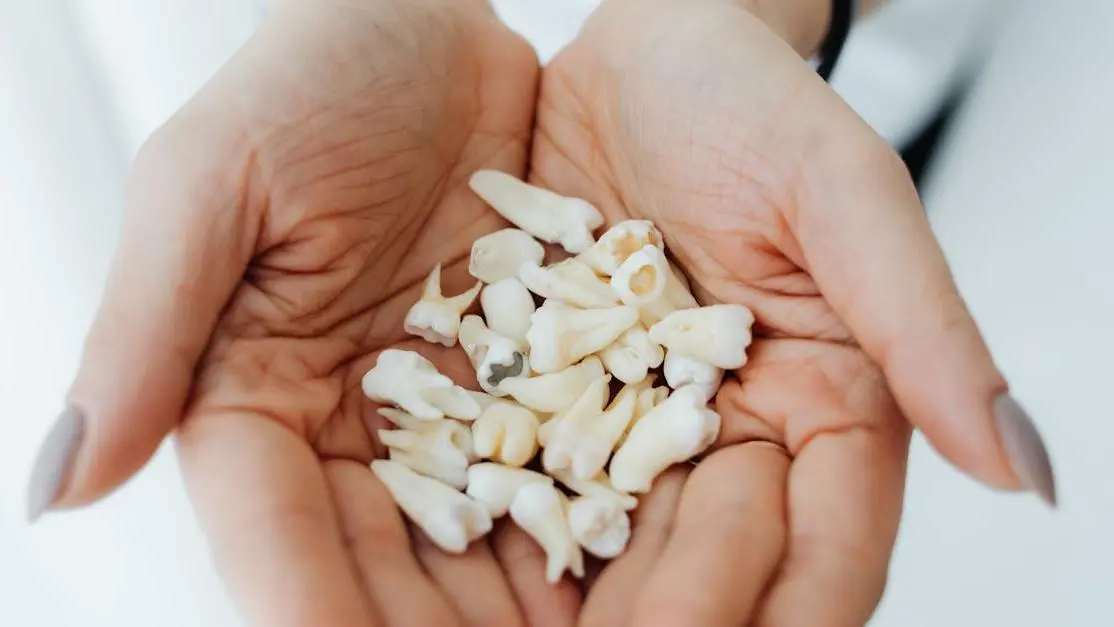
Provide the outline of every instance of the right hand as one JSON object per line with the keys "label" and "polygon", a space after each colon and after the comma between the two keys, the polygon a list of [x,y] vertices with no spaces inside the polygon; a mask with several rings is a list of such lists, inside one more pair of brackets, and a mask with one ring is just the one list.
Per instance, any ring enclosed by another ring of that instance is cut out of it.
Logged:
{"label": "right hand", "polygon": [[[402,335],[402,320],[435,263],[445,263],[444,291],[458,294],[472,283],[465,270],[472,241],[504,224],[466,187],[469,174],[482,167],[525,175],[538,69],[531,47],[503,26],[483,0],[288,1],[275,3],[267,21],[232,61],[147,143],[134,166],[120,247],[69,398],[72,408],[45,447],[32,487],[32,514],[49,504],[62,508],[90,503],[114,489],[145,464],[166,436],[175,429],[185,482],[220,572],[250,623],[258,625],[512,625],[527,622],[530,612],[575,617],[577,598],[568,588],[546,587],[540,553],[513,527],[455,558],[409,533],[393,501],[367,465],[379,450],[373,435],[382,421],[360,390],[360,380],[383,348],[401,345],[427,350],[428,345]],[[505,576],[495,555],[514,558],[515,570]],[[464,359],[459,348],[434,357]]]}

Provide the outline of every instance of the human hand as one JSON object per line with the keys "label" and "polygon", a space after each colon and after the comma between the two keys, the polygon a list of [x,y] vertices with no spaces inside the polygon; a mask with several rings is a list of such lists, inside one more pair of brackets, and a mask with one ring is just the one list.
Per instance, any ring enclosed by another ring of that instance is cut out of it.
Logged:
{"label": "human hand", "polygon": [[[378,450],[372,436],[383,423],[360,389],[360,379],[383,348],[404,343],[402,320],[433,265],[444,262],[446,292],[458,293],[471,284],[465,267],[472,240],[502,224],[466,187],[467,176],[484,166],[524,175],[534,107],[538,63],[529,47],[499,23],[485,2],[474,0],[274,2],[269,19],[227,66],[144,147],[134,168],[118,254],[65,413],[45,445],[30,490],[32,518],[53,502],[62,508],[89,503],[115,488],[144,464],[168,432],[175,429],[184,477],[219,570],[252,625],[504,625],[524,622],[513,594],[521,580],[542,580],[540,562],[520,561],[523,578],[505,578],[487,542],[476,542],[464,556],[445,555],[414,533],[414,547],[395,505],[366,464]],[[498,550],[512,553],[528,539],[512,530],[500,535]]]}
{"label": "human hand", "polygon": [[604,569],[584,600],[582,625],[863,625],[882,595],[901,510],[910,424],[921,429],[938,451],[968,473],[995,487],[1032,489],[1051,502],[1055,497],[1048,457],[1030,421],[1006,393],[1007,388],[959,295],[900,158],[802,61],[815,47],[824,25],[794,19],[782,9],[828,5],[804,0],[780,3],[757,0],[606,0],[577,37],[544,71],[530,178],[536,184],[595,203],[611,222],[631,217],[653,219],[702,300],[745,303],[758,319],[749,361],[721,390],[715,403],[725,422],[717,448],[693,469],[674,469],[640,508],[630,549]]}

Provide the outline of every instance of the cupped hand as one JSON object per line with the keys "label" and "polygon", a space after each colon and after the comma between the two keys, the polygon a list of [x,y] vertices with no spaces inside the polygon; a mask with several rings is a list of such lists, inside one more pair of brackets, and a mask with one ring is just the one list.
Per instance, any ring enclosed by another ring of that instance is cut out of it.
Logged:
{"label": "cupped hand", "polygon": [[[471,284],[465,268],[471,242],[501,223],[467,188],[468,175],[482,167],[525,175],[539,67],[531,48],[499,22],[485,2],[477,0],[274,2],[268,20],[239,53],[143,148],[135,165],[118,255],[69,400],[74,408],[55,433],[78,434],[71,472],[61,475],[40,461],[38,495],[32,494],[33,516],[55,496],[50,477],[63,477],[56,506],[86,504],[113,489],[143,465],[168,433],[175,429],[184,477],[219,570],[251,625],[512,625],[526,622],[513,593],[522,581],[541,581],[543,566],[520,532],[499,533],[496,548],[478,541],[461,557],[442,553],[408,527],[367,463],[378,451],[373,435],[382,422],[360,390],[360,379],[384,347],[414,344],[402,333],[402,319],[434,264],[444,263],[446,292],[459,293]],[[494,551],[512,556],[522,576],[504,577]]]}
{"label": "cupped hand", "polygon": [[543,74],[530,177],[533,183],[594,202],[611,222],[630,217],[654,220],[703,301],[743,303],[757,315],[749,362],[722,387],[715,404],[724,419],[721,439],[697,467],[671,470],[637,512],[630,550],[601,571],[585,600],[581,625],[687,625],[862,626],[881,597],[901,509],[911,420],[950,461],[994,487],[1038,489],[1052,497],[1047,458],[1023,412],[1014,403],[953,283],[907,172],[897,155],[805,64],[809,30],[777,11],[790,3],[726,0],[608,0]]}

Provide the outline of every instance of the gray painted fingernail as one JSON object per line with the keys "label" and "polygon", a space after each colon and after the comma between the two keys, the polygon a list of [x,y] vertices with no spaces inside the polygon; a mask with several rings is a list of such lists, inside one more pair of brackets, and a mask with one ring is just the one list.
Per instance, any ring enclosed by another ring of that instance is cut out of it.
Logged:
{"label": "gray painted fingernail", "polygon": [[63,411],[44,440],[32,470],[27,493],[27,522],[33,522],[53,506],[66,485],[74,459],[84,437],[85,425],[85,415],[78,409],[71,407]]}
{"label": "gray painted fingernail", "polygon": [[1057,503],[1055,480],[1049,454],[1037,429],[1029,415],[1010,394],[1002,394],[994,402],[994,417],[1003,446],[1013,468],[1024,488],[1035,492],[1051,506],[1055,507]]}

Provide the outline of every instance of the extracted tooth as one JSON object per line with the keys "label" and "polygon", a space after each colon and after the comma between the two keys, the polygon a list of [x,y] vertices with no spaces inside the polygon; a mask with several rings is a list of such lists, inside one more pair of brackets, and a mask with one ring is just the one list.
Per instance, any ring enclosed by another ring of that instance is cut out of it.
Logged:
{"label": "extracted tooth", "polygon": [[621,554],[628,544],[631,534],[631,522],[628,513],[615,502],[610,500],[581,496],[571,500],[568,507],[568,523],[574,539],[589,553],[603,559],[614,558]]}
{"label": "extracted tooth", "polygon": [[507,393],[498,387],[505,378],[528,377],[531,370],[529,360],[516,341],[498,334],[487,327],[482,318],[470,314],[463,319],[460,329],[460,342],[473,365],[476,369],[477,379],[482,389],[493,396],[505,396]]}
{"label": "extracted tooth", "polygon": [[706,400],[710,401],[716,394],[722,382],[724,370],[708,363],[683,354],[676,351],[671,350],[665,355],[663,371],[667,384],[675,390],[690,384],[700,387],[704,392]]}
{"label": "extracted tooth", "polygon": [[639,314],[642,322],[646,327],[651,327],[675,311],[697,308],[699,305],[689,288],[686,279],[682,279],[683,275],[671,271],[668,275],[663,293],[656,299],[651,302],[639,305]]}
{"label": "extracted tooth", "polygon": [[547,556],[546,579],[548,583],[553,584],[560,580],[567,569],[578,579],[584,576],[583,554],[579,545],[573,537],[567,518],[567,505],[565,497],[551,484],[535,482],[520,487],[509,509],[512,520],[539,544]]}
{"label": "extracted tooth", "polygon": [[526,335],[530,327],[530,319],[535,310],[534,299],[527,287],[515,277],[509,277],[488,285],[483,290],[480,297],[482,310],[488,327],[493,331],[518,343],[521,348],[525,349],[527,345]]}
{"label": "extracted tooth", "polygon": [[564,411],[574,403],[595,380],[605,374],[603,365],[598,357],[592,356],[577,364],[555,373],[529,378],[515,378],[505,379],[500,385],[501,389],[511,395],[516,401],[538,413],[547,414],[554,414]]}
{"label": "extracted tooth", "polygon": [[485,505],[493,519],[505,516],[519,488],[531,483],[547,483],[552,485],[553,479],[541,473],[527,469],[508,466],[496,463],[486,462],[472,465],[468,470],[468,482],[466,494]]}
{"label": "extracted tooth", "polygon": [[504,279],[517,276],[519,268],[524,265],[539,265],[543,262],[545,250],[541,243],[524,231],[514,228],[506,228],[478,238],[472,246],[469,262],[469,273],[474,277],[486,283],[495,283]]}
{"label": "extracted tooth", "polygon": [[540,423],[537,417],[530,409],[517,404],[502,402],[490,406],[472,425],[472,439],[476,454],[482,458],[491,459],[509,466],[520,467],[528,463],[537,451],[537,436]]}
{"label": "extracted tooth", "polygon": [[441,293],[441,265],[437,264],[426,279],[420,300],[411,307],[404,320],[404,329],[406,333],[420,337],[429,343],[438,343],[448,347],[455,346],[462,315],[469,308],[476,298],[483,284],[479,282],[465,293],[446,299]]}
{"label": "extracted tooth", "polygon": [[627,427],[626,431],[619,441],[616,449],[624,443],[627,436],[641,418],[648,414],[653,408],[662,403],[669,397],[670,389],[666,387],[652,387],[653,379],[648,383],[644,383],[639,392],[634,412],[630,422]]}
{"label": "extracted tooth", "polygon": [[593,246],[579,255],[580,259],[598,273],[611,277],[631,255],[647,246],[665,249],[661,232],[648,220],[626,220],[616,224],[605,232]]}
{"label": "extracted tooth", "polygon": [[614,488],[607,473],[602,471],[591,479],[581,479],[567,469],[562,469],[549,472],[550,476],[578,495],[612,501],[624,510],[634,510],[638,504],[638,499],[632,495],[620,492]]}
{"label": "extracted tooth", "polygon": [[466,390],[469,396],[476,401],[481,410],[481,413],[488,408],[501,400],[495,396],[484,392],[479,392],[470,390]]}
{"label": "extracted tooth", "polygon": [[719,414],[707,407],[704,391],[697,386],[691,385],[676,390],[663,402],[637,421],[612,459],[609,468],[612,485],[622,492],[648,493],[655,478],[672,464],[683,462],[703,452],[718,436],[721,420]]}
{"label": "extracted tooth", "polygon": [[527,335],[530,346],[531,366],[535,372],[543,374],[554,373],[563,369],[585,357],[605,348],[638,322],[638,310],[632,307],[619,306],[602,309],[581,310],[568,307],[548,307],[544,305],[531,316],[532,325]]}
{"label": "extracted tooth", "polygon": [[546,299],[556,300],[581,308],[601,308],[619,305],[619,297],[609,283],[598,276],[592,269],[576,258],[569,258],[549,266],[525,265],[520,268],[518,278],[530,291]]}
{"label": "extracted tooth", "polygon": [[471,433],[467,427],[455,421],[443,419],[431,421],[423,421],[398,410],[383,408],[378,412],[403,429],[380,429],[377,434],[380,443],[388,448],[390,459],[404,464],[415,471],[462,490],[467,484],[467,473],[469,464],[477,459],[473,446]]}
{"label": "extracted tooth", "polygon": [[469,180],[470,188],[505,219],[543,242],[560,245],[570,254],[578,254],[589,248],[594,242],[592,231],[603,225],[604,219],[598,210],[583,199],[562,196],[551,191],[531,185],[508,174],[493,170],[481,170],[474,173]]}
{"label": "extracted tooth", "polygon": [[434,479],[420,475],[400,462],[387,460],[376,460],[371,463],[371,469],[385,486],[400,509],[416,525],[441,549],[452,554],[464,553],[470,543],[488,533],[492,529],[493,521],[485,505]]}
{"label": "extracted tooth", "polygon": [[667,260],[662,250],[654,246],[646,246],[640,250],[630,255],[615,272],[611,277],[610,286],[624,304],[632,306],[648,305],[661,298],[672,274]]}
{"label": "extracted tooth", "polygon": [[473,419],[479,415],[480,407],[465,391],[454,384],[452,380],[438,372],[431,362],[414,351],[387,349],[381,352],[374,367],[365,374],[361,382],[362,389],[366,396],[376,402],[394,404],[419,419],[432,420],[443,418],[447,414],[455,418]]}
{"label": "extracted tooth", "polygon": [[636,324],[625,332],[614,342],[602,350],[599,355],[607,371],[625,384],[634,384],[643,381],[647,376],[649,370],[660,366],[665,358],[665,352],[661,347],[650,340],[648,330],[640,324]]}
{"label": "extracted tooth", "polygon": [[640,390],[639,386],[625,386],[606,410],[602,409],[607,400],[610,376],[605,376],[595,381],[567,412],[545,424],[539,438],[543,445],[542,464],[546,471],[550,473],[570,468],[575,476],[586,480],[596,476],[606,464],[617,442],[624,434],[633,416]]}
{"label": "extracted tooth", "polygon": [[724,369],[734,369],[742,367],[747,361],[746,350],[752,340],[751,327],[755,320],[752,313],[746,306],[731,304],[722,304],[675,311],[649,329],[650,339],[668,349]]}

